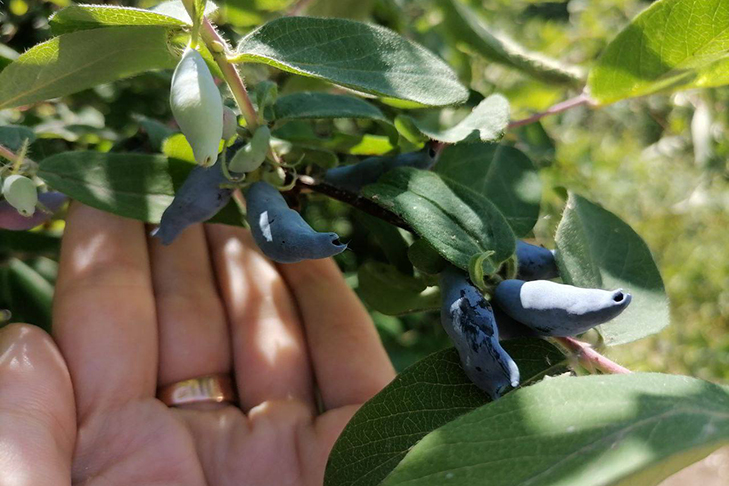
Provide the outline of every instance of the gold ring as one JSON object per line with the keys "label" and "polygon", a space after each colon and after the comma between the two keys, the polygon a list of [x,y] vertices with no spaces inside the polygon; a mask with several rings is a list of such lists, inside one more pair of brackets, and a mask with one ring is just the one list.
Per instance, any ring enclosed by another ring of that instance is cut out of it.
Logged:
{"label": "gold ring", "polygon": [[207,403],[221,403],[225,402],[234,403],[236,399],[236,395],[233,386],[232,380],[229,374],[218,373],[181,381],[160,388],[157,393],[157,398],[170,407],[192,404]]}

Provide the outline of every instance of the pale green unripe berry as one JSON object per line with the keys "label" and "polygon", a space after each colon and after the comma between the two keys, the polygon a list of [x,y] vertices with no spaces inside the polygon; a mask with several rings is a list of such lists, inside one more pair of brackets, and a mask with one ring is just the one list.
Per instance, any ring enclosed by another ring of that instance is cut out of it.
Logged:
{"label": "pale green unripe berry", "polygon": [[170,94],[170,103],[173,114],[182,132],[192,147],[194,156],[197,163],[204,166],[211,166],[216,162],[220,143],[223,133],[223,104],[219,91],[208,68],[199,52],[188,47],[183,54],[180,61],[175,70],[172,80]]}
{"label": "pale green unripe berry", "polygon": [[4,180],[2,188],[3,195],[6,201],[18,211],[22,216],[29,217],[35,213],[36,205],[38,201],[38,196],[36,186],[32,180],[22,175],[12,175]]}
{"label": "pale green unripe berry", "polygon": [[228,140],[236,135],[238,126],[237,116],[231,108],[224,106],[223,119],[223,139]]}
{"label": "pale green unripe berry", "polygon": [[270,144],[270,129],[266,126],[261,126],[255,132],[249,143],[234,155],[229,165],[229,171],[239,173],[247,173],[256,170],[265,160]]}

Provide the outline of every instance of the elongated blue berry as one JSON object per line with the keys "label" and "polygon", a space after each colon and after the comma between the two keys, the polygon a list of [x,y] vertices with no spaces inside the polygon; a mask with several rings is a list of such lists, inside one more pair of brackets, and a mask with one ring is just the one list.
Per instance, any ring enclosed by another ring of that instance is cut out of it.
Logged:
{"label": "elongated blue berry", "polygon": [[559,273],[555,258],[554,251],[538,246],[529,244],[519,240],[517,241],[516,252],[518,269],[517,270],[517,278],[525,281],[538,280],[548,280],[559,277]]}
{"label": "elongated blue berry", "polygon": [[176,193],[171,205],[164,211],[159,225],[151,234],[161,239],[164,245],[169,245],[184,229],[193,224],[206,221],[212,217],[229,202],[234,189],[228,188],[222,188],[220,184],[229,183],[222,171],[222,159],[210,168],[197,166],[192,170],[181,187]]}
{"label": "elongated blue berry", "polygon": [[371,157],[352,165],[338,167],[328,170],[323,178],[325,182],[339,188],[353,192],[357,192],[364,186],[375,182],[388,171],[397,167],[405,166],[426,169],[430,168],[435,162],[435,152],[431,147],[420,151],[407,153],[394,156],[385,156]]}
{"label": "elongated blue berry", "polygon": [[572,336],[580,334],[596,326],[607,322],[616,317],[625,310],[631,301],[631,295],[619,289],[614,291],[581,288],[544,280],[526,282],[521,280],[505,280],[497,286],[494,295],[494,300],[506,314],[543,336]]}
{"label": "elongated blue berry", "polygon": [[293,263],[308,259],[317,259],[329,257],[340,253],[346,249],[346,245],[341,243],[336,233],[319,233],[312,229],[306,222],[299,213],[289,208],[280,192],[271,184],[262,181],[252,184],[248,189],[245,197],[246,201],[247,218],[254,240],[265,255],[272,260],[281,263]]}
{"label": "elongated blue berry", "polygon": [[170,91],[170,105],[175,119],[192,148],[195,159],[198,164],[207,167],[215,163],[218,155],[218,150],[223,133],[223,105],[220,93],[208,68],[200,53],[194,49],[188,47],[184,52],[173,74]]}
{"label": "elongated blue berry", "polygon": [[51,213],[47,213],[37,209],[32,216],[28,217],[20,215],[17,210],[6,201],[0,201],[0,228],[5,229],[18,231],[31,229],[51,219],[54,213],[60,209],[67,199],[65,195],[61,193],[52,191],[39,194],[38,199]]}
{"label": "elongated blue berry", "polygon": [[440,276],[440,284],[442,296],[441,323],[457,349],[464,370],[471,381],[495,399],[501,396],[507,388],[518,386],[520,377],[517,365],[499,344],[499,332],[491,306],[478,289],[467,280],[465,273],[450,265]]}
{"label": "elongated blue berry", "polygon": [[536,337],[541,336],[538,333],[521,323],[517,321],[504,312],[496,302],[492,302],[492,307],[497,326],[499,330],[499,340],[502,341],[521,338]]}

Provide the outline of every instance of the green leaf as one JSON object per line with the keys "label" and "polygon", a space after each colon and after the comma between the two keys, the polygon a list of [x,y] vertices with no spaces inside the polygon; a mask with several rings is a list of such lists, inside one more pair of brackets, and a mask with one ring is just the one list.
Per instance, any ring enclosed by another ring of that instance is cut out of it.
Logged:
{"label": "green leaf", "polygon": [[478,144],[459,144],[446,147],[441,154],[435,169],[442,176],[468,187],[489,199],[507,219],[517,237],[524,237],[532,230],[539,216],[542,188],[538,172],[531,160],[522,152],[514,147],[497,144],[476,143]]}
{"label": "green leaf", "polygon": [[35,141],[36,136],[32,129],[24,126],[14,125],[6,125],[4,126],[0,126],[0,144],[3,145],[13,151],[17,151],[21,149],[27,139],[29,144]]}
{"label": "green leaf", "polygon": [[458,43],[462,44],[489,60],[519,70],[525,74],[543,82],[555,84],[579,85],[583,82],[581,71],[577,68],[565,65],[539,53],[531,52],[511,39],[500,34],[496,35],[482,22],[477,13],[467,5],[458,0],[437,0],[443,11],[448,36]]}
{"label": "green leaf", "polygon": [[618,485],[654,486],[673,473],[729,442],[729,389],[694,378],[657,374],[614,375],[554,378],[511,393],[499,400],[460,417],[431,433],[420,441],[385,480],[383,486],[453,485],[460,486],[483,484],[487,477],[489,486]]}
{"label": "green leaf", "polygon": [[661,276],[648,247],[639,235],[628,225],[612,213],[578,195],[570,194],[556,234],[557,260],[562,279],[567,283],[581,287],[600,288],[611,290],[621,288],[632,295],[632,302],[622,314],[610,322],[598,328],[608,346],[634,341],[658,332],[669,324],[669,306]]}
{"label": "green leaf", "polygon": [[407,250],[407,255],[413,266],[423,273],[431,275],[436,275],[442,272],[448,264],[433,247],[429,242],[421,238],[415,241]]}
{"label": "green leaf", "polygon": [[273,107],[274,120],[313,119],[357,118],[375,120],[390,123],[383,113],[375,106],[363,100],[351,96],[339,95],[317,92],[301,92],[279,97]]}
{"label": "green leaf", "polygon": [[[112,5],[72,5],[62,9],[51,16],[49,22],[54,35],[64,34],[84,30],[116,26],[161,26],[173,28],[189,27],[193,23],[181,1],[169,1],[161,4],[150,10]],[[205,10],[206,16],[214,13],[217,8],[214,3],[208,1]]]}
{"label": "green leaf", "polygon": [[379,179],[377,183],[364,187],[363,195],[405,220],[415,232],[425,239],[446,259],[462,269],[466,270],[473,255],[494,250],[494,261],[504,261],[515,252],[515,236],[503,215],[486,197],[454,181],[442,177],[435,173],[404,167],[392,170]]}
{"label": "green leaf", "polygon": [[440,308],[440,293],[436,287],[427,288],[422,279],[403,274],[395,267],[384,263],[373,261],[368,261],[361,265],[358,270],[359,292],[363,300],[377,311],[387,315],[396,316]]}
{"label": "green leaf", "polygon": [[607,104],[627,98],[646,95],[661,91],[721,86],[729,83],[729,56],[726,51],[729,44],[729,9],[725,0],[661,0],[654,3],[635,18],[605,49],[598,62],[589,73],[588,84],[591,97],[601,104]]}
{"label": "green leaf", "polygon": [[131,25],[144,26],[184,27],[189,24],[189,17],[187,22],[159,13],[148,10],[136,8],[106,5],[72,5],[61,10],[50,17],[49,22],[54,35],[65,34],[82,30],[94,29],[113,26],[127,26]]}
{"label": "green leaf", "polygon": [[50,332],[51,324],[51,314],[54,286],[46,280],[35,270],[19,259],[12,257],[7,262],[8,270],[7,281],[9,288],[5,290],[9,293],[11,310],[14,320],[21,318]]}
{"label": "green leaf", "polygon": [[[448,143],[466,142],[465,143],[481,141],[486,142],[492,142],[502,138],[508,125],[510,110],[508,101],[502,95],[494,94],[483,100],[472,112],[456,125],[450,128],[442,130],[415,119],[411,119],[414,126],[429,138]],[[402,118],[410,118],[402,114],[400,123],[403,130],[410,126]]]}
{"label": "green leaf", "polygon": [[[118,215],[151,223],[158,223],[164,211],[173,200],[175,190],[179,188],[195,165],[187,162],[158,155],[150,155],[119,153],[106,153],[78,151],[61,153],[45,159],[41,162],[38,176],[55,189],[89,206]],[[232,201],[209,221],[233,225],[242,225],[242,216],[235,203]]]}
{"label": "green leaf", "polygon": [[459,82],[451,68],[433,54],[416,44],[383,27],[342,19],[313,18],[309,17],[283,17],[266,23],[243,38],[238,47],[238,61],[265,63],[296,74],[322,79],[366,93],[413,101],[432,106],[441,106],[465,102],[469,93]]}
{"label": "green leaf", "polygon": [[156,26],[130,26],[82,31],[62,35],[35,46],[23,54],[14,62],[0,73],[0,110],[70,94],[101,84],[106,83],[147,71],[174,67],[177,61],[167,47],[167,28]]}
{"label": "green leaf", "polygon": [[370,215],[361,211],[355,210],[354,215],[356,221],[364,226],[371,236],[378,244],[388,261],[404,275],[413,275],[413,267],[408,256],[408,245],[399,229],[393,225],[386,222],[379,218]]}
{"label": "green leaf", "polygon": [[[397,376],[386,388],[362,406],[350,421],[335,444],[329,458],[325,475],[324,486],[374,486],[379,484],[418,441],[427,434],[461,415],[489,402],[488,396],[470,382],[462,370],[457,353],[453,347],[431,355],[408,368]],[[562,364],[564,357],[556,348],[545,341],[522,339],[502,343],[504,348],[519,366],[523,384],[538,380],[547,374],[558,374],[567,370]]]}

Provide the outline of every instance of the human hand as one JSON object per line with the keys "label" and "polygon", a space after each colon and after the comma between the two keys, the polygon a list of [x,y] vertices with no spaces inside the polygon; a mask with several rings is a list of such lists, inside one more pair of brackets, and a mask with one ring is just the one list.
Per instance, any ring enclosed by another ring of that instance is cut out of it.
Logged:
{"label": "human hand", "polygon": [[[144,225],[73,203],[64,237],[54,305],[53,339],[33,326],[13,325],[0,331],[0,486],[81,484],[88,485],[321,485],[329,450],[352,414],[394,377],[394,372],[369,317],[331,259],[276,266],[259,254],[247,230],[215,225],[189,227],[169,248],[148,237]],[[155,397],[159,386],[213,373],[232,374],[240,397],[237,404],[167,407]]]}

